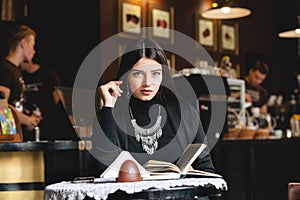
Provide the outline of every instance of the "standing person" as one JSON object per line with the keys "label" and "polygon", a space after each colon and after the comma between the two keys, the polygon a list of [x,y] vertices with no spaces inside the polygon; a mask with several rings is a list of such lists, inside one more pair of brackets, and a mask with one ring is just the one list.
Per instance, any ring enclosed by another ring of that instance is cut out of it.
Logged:
{"label": "standing person", "polygon": [[[183,152],[189,143],[206,143],[205,136],[199,116],[194,108],[190,105],[176,97],[174,87],[167,64],[166,54],[163,50],[155,41],[147,39],[139,39],[128,46],[126,52],[122,57],[117,78],[118,79],[99,86],[100,95],[103,101],[103,107],[97,113],[97,117],[98,121],[95,122],[93,134],[93,147],[92,152],[100,162],[99,172],[103,172],[122,150],[128,151],[142,164],[150,159],[157,159],[171,162],[175,162]],[[213,166],[208,147],[193,164],[193,168],[211,172],[215,171]]]}
{"label": "standing person", "polygon": [[[35,53],[35,49],[34,48],[35,44],[36,32],[28,26],[24,25],[20,25],[13,28],[10,33],[8,41],[8,52],[4,59],[0,63],[0,89],[4,94],[5,98],[11,106],[11,108],[15,110],[20,122],[23,126],[23,130],[25,127],[29,130],[33,130],[40,122],[42,118],[34,114],[30,115],[23,114],[24,109],[23,106],[25,95],[25,88],[24,81],[21,74],[19,67],[20,63],[24,61],[31,61]],[[26,139],[26,135],[22,135]]]}
{"label": "standing person", "polygon": [[261,84],[265,79],[267,76],[269,71],[269,67],[268,66],[265,62],[257,61],[254,65],[250,67],[248,75],[244,77],[245,81],[246,89],[246,93],[245,97],[247,102],[251,102],[252,104],[252,108],[258,107],[260,109],[260,113],[265,114],[267,113],[268,92]]}
{"label": "standing person", "polygon": [[43,141],[44,140],[51,138],[51,126],[56,126],[51,123],[55,117],[55,107],[59,100],[61,99],[60,96],[61,95],[58,89],[54,87],[61,86],[60,79],[58,75],[55,71],[50,68],[40,65],[31,61],[23,62],[19,65],[25,82],[26,88],[26,100],[25,104],[28,109],[32,111],[40,110],[43,119],[39,125],[41,134],[40,137]]}

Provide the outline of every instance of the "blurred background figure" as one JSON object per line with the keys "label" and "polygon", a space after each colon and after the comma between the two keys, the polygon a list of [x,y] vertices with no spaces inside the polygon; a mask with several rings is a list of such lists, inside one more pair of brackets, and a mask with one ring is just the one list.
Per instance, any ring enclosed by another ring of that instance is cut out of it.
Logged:
{"label": "blurred background figure", "polygon": [[251,102],[252,104],[252,108],[258,107],[261,114],[266,114],[267,112],[268,92],[261,84],[266,78],[268,74],[269,70],[268,66],[265,62],[257,61],[254,66],[250,66],[248,75],[244,77],[246,89],[246,92],[245,97],[247,102]]}
{"label": "blurred background figure", "polygon": [[20,68],[25,82],[26,88],[26,99],[25,106],[29,111],[41,115],[43,119],[39,125],[41,134],[40,137],[45,140],[51,138],[51,126],[55,125],[51,123],[55,117],[55,107],[58,102],[61,98],[61,92],[54,87],[61,86],[60,78],[57,73],[52,69],[48,67],[42,66],[38,64],[30,61],[20,63]]}
{"label": "blurred background figure", "polygon": [[[26,61],[31,61],[35,53],[35,44],[36,32],[28,26],[22,25],[13,27],[10,31],[8,41],[8,50],[7,54],[4,58],[0,63],[0,91],[3,92],[5,98],[11,107],[16,113],[22,126],[22,131],[29,130],[33,130],[40,122],[42,117],[34,114],[28,115],[24,112],[25,92],[25,84],[19,68],[20,63]],[[28,140],[27,135],[23,133],[23,140]]]}

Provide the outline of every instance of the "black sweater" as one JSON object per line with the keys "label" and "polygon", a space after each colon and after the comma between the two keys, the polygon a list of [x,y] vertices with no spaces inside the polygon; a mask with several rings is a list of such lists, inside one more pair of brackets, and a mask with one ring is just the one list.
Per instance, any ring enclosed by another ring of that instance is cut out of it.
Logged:
{"label": "black sweater", "polygon": [[[117,156],[122,150],[128,151],[134,156],[136,160],[142,164],[150,159],[161,160],[175,163],[189,143],[206,143],[205,136],[199,116],[195,110],[189,105],[182,102],[179,104],[173,104],[166,106],[160,105],[162,118],[162,135],[158,140],[158,148],[153,155],[146,154],[142,147],[141,142],[139,142],[135,139],[133,127],[130,122],[131,119],[129,113],[128,105],[117,105],[113,108],[104,107],[99,111],[97,113],[97,120],[94,126],[93,137],[93,145],[92,154],[101,162],[100,173],[102,173],[106,168]],[[156,122],[156,118],[158,114],[158,106],[156,98],[147,102],[132,98],[129,103],[132,110],[133,116],[136,120],[138,125],[145,128],[151,127]],[[212,172],[215,172],[211,159],[208,148],[195,161],[192,166],[196,169]]]}

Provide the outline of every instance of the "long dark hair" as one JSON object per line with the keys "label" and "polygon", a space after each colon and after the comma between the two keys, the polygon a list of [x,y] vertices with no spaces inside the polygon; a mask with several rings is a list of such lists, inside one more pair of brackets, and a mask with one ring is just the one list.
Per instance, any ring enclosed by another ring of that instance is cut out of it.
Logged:
{"label": "long dark hair", "polygon": [[176,100],[175,94],[172,92],[175,92],[175,88],[171,77],[170,72],[167,66],[168,66],[166,55],[164,51],[160,45],[153,40],[141,38],[133,42],[126,48],[125,52],[122,56],[119,69],[117,76],[117,80],[123,80],[125,83],[127,80],[127,76],[123,77],[127,72],[131,70],[135,63],[137,63],[140,59],[144,57],[155,60],[162,65],[162,82],[157,96],[161,104],[165,105]]}

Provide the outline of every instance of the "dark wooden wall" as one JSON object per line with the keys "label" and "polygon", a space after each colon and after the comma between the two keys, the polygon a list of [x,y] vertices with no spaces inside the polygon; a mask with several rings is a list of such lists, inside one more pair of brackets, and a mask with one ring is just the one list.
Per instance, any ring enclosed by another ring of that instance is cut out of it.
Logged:
{"label": "dark wooden wall", "polygon": [[[276,36],[279,32],[293,28],[297,26],[297,0],[292,0],[288,2],[281,0],[271,3],[267,1],[253,0],[235,0],[236,4],[246,7],[252,10],[252,14],[247,17],[239,19],[227,20],[232,23],[237,22],[239,26],[239,55],[222,53],[218,51],[208,51],[214,60],[219,61],[223,55],[230,55],[234,65],[240,65],[241,77],[246,76],[250,64],[256,59],[262,59],[267,61],[270,67],[270,74],[263,84],[272,94],[283,94],[287,100],[294,88],[297,88],[295,73],[299,72],[299,57],[297,53],[298,39],[283,39]],[[180,0],[165,0],[164,3],[167,3],[175,8],[175,30],[183,33],[195,39],[195,15],[199,14],[210,6],[211,0],[191,0],[188,2]],[[118,3],[116,0],[112,1],[106,1],[101,1],[101,41],[116,33],[117,33],[117,9]],[[178,61],[176,66],[178,70],[181,69],[183,64]],[[107,16],[111,16],[113,13],[110,26]]]}
{"label": "dark wooden wall", "polygon": [[[62,1],[58,0],[28,0],[28,17],[22,21],[14,22],[0,22],[0,49],[1,56],[5,54],[6,42],[5,44],[6,31],[12,24],[19,23],[27,23],[38,31],[36,61],[53,68],[58,72],[61,77],[64,86],[72,86],[77,72],[83,60],[93,48],[101,42],[118,32],[118,0],[90,0],[86,1],[82,0],[75,1],[67,0]],[[241,69],[241,77],[247,73],[249,62],[256,58],[263,58],[268,60],[271,69],[270,74],[264,83],[263,83],[271,93],[277,94],[281,93],[288,97],[293,88],[297,87],[294,74],[299,70],[299,58],[297,54],[298,39],[281,39],[277,37],[278,32],[295,27],[297,24],[297,19],[296,0],[291,0],[287,2],[282,0],[272,2],[256,0],[234,0],[238,4],[252,9],[252,14],[246,18],[230,20],[239,24],[239,45],[240,51],[239,55],[230,55],[234,65],[240,65]],[[209,6],[211,0],[191,0],[187,1],[179,0],[166,0],[162,1],[152,0],[154,1],[166,3],[174,7],[175,11],[175,30],[183,33],[195,39],[195,15],[199,14]],[[219,61],[224,54],[217,51],[208,51],[214,60]],[[182,64],[178,58],[176,68],[180,69]]]}
{"label": "dark wooden wall", "polygon": [[20,20],[16,22],[1,22],[0,35],[1,37],[1,56],[5,54],[6,44],[7,29],[15,24],[27,24],[37,31],[37,36],[35,61],[52,68],[56,70],[60,76],[64,86],[72,87],[77,72],[84,59],[88,54],[100,41],[99,0],[93,0],[86,1],[82,0],[74,1],[68,0],[64,1],[56,0],[45,0],[41,1],[37,0],[28,0],[28,17],[23,20]]}

